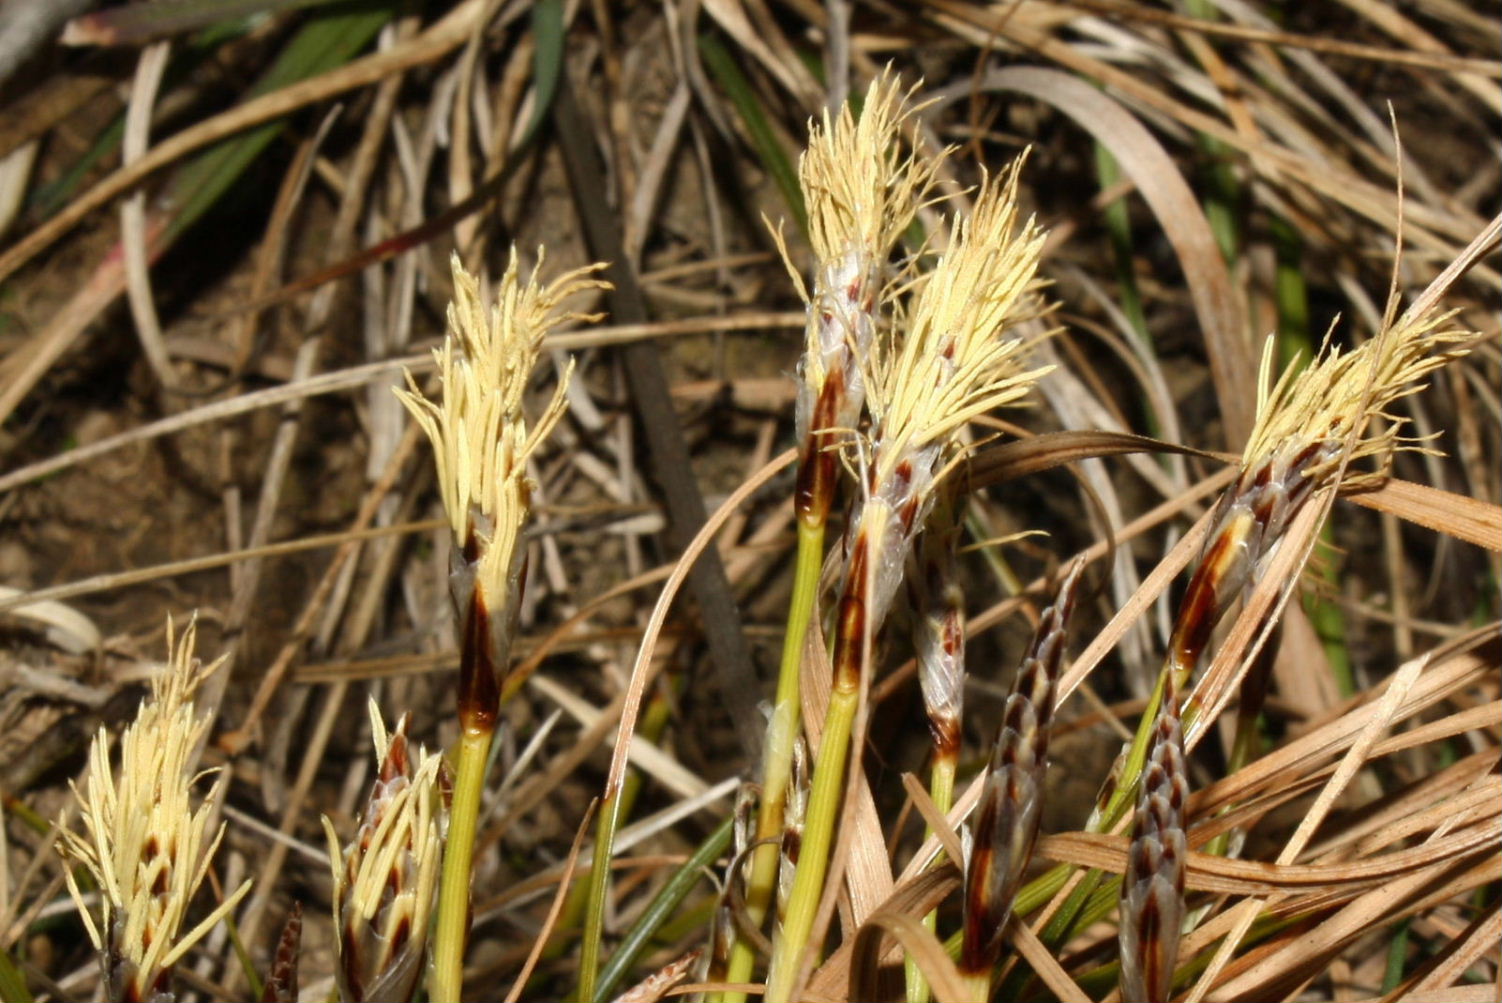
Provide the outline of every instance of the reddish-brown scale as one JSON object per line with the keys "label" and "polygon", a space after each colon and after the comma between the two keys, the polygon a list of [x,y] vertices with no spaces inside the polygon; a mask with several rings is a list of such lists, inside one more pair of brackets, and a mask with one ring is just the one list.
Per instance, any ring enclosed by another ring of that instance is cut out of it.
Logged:
{"label": "reddish-brown scale", "polygon": [[860,682],[860,660],[862,644],[866,628],[866,605],[863,597],[868,565],[868,539],[864,533],[859,537],[847,571],[845,587],[840,602],[833,654],[832,686],[834,690],[848,693],[856,691]]}
{"label": "reddish-brown scale", "polygon": [[782,854],[796,866],[801,848],[802,836],[799,830],[789,828],[784,830],[781,845]]}
{"label": "reddish-brown scale", "polygon": [[945,654],[954,659],[963,656],[965,638],[963,626],[960,617],[951,615],[944,618],[940,638],[941,648]]}
{"label": "reddish-brown scale", "polygon": [[[961,974],[972,976],[988,971],[991,966],[987,945],[992,942],[996,931],[985,929],[988,911],[986,907],[990,892],[985,882],[979,882],[965,889],[970,900],[964,912],[964,930],[959,967]],[[992,873],[994,852],[996,814],[990,813],[976,820],[970,873],[986,875]]]}
{"label": "reddish-brown scale", "polygon": [[822,526],[832,505],[837,473],[836,455],[829,447],[833,445],[839,408],[846,395],[844,373],[837,371],[829,374],[810,415],[810,426],[798,470],[795,492],[795,510],[799,519],[808,524]]}
{"label": "reddish-brown scale", "polygon": [[491,632],[491,616],[482,589],[477,587],[473,591],[470,605],[463,617],[460,674],[458,689],[458,715],[461,728],[472,734],[493,734],[498,713],[500,692],[497,679],[498,667],[493,664],[494,647]]}
{"label": "reddish-brown scale", "polygon": [[408,756],[406,737],[404,733],[408,716],[404,714],[391,737],[389,749],[382,763],[378,782],[384,784],[394,781],[397,777],[404,777],[410,775],[410,762]]}
{"label": "reddish-brown scale", "polygon": [[392,958],[400,956],[411,936],[411,916],[403,916],[398,923],[392,933],[389,953]]}
{"label": "reddish-brown scale", "polygon": [[345,932],[342,955],[345,982],[351,1000],[365,1000],[366,990],[362,977],[364,967],[360,957],[361,939]]}
{"label": "reddish-brown scale", "polygon": [[1232,549],[1240,544],[1227,534],[1221,534],[1194,573],[1178,609],[1171,653],[1178,673],[1188,671],[1198,664],[1215,625],[1217,591],[1223,569],[1232,557]]}
{"label": "reddish-brown scale", "polygon": [[277,945],[260,999],[264,1003],[291,1003],[298,998],[298,973],[302,920],[302,908],[300,900],[294,900]]}
{"label": "reddish-brown scale", "polygon": [[[1149,897],[1143,905],[1140,915],[1139,932],[1142,954],[1144,958],[1143,971],[1143,983],[1148,989],[1150,997],[1159,998],[1153,991],[1153,987],[1163,985],[1161,966],[1162,952],[1159,946],[1162,935],[1162,917],[1155,897]],[[1167,998],[1165,994],[1161,998]]]}
{"label": "reddish-brown scale", "polygon": [[959,723],[953,716],[939,718],[929,717],[929,724],[934,746],[934,757],[936,761],[952,760],[957,758],[960,750],[961,738]]}

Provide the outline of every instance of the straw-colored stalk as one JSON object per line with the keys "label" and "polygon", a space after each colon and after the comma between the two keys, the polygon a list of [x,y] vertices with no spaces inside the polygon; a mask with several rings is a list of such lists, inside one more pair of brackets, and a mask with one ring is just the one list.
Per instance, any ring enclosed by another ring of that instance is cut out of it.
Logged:
{"label": "straw-colored stalk", "polygon": [[991,753],[982,795],[972,819],[973,843],[966,869],[963,928],[959,972],[978,1000],[990,999],[992,977],[1020,881],[1032,855],[1042,809],[1050,727],[1054,708],[1056,684],[1063,668],[1068,628],[1084,563],[1078,559],[1065,574],[1052,605],[1043,611],[1006,703]]}
{"label": "straw-colored stalk", "polygon": [[772,962],[767,999],[790,999],[798,977],[827,871],[831,838],[841,804],[853,722],[869,672],[870,651],[900,582],[913,540],[933,501],[935,488],[963,449],[957,434],[973,417],[1022,398],[1043,370],[1023,372],[1018,361],[1023,345],[1002,335],[1002,329],[1034,305],[1029,294],[1043,237],[1031,220],[1018,227],[1015,166],[1002,180],[987,180],[978,194],[972,215],[954,222],[950,245],[917,295],[901,347],[892,351],[873,346],[868,378],[873,425],[868,457],[864,463],[864,495],[846,532],[847,563],[835,617],[831,695],[816,763],[804,836],[786,916]]}
{"label": "straw-colored stalk", "polygon": [[[168,664],[152,681],[152,692],[121,737],[119,773],[111,769],[109,737],[102,727],[92,743],[84,791],[73,788],[82,810],[84,836],[60,827],[64,856],[87,869],[98,889],[100,916],[94,916],[70,865],[63,873],[101,963],[107,1000],[125,1001],[171,999],[173,965],[239,901],[251,886],[248,880],[185,934],[182,929],[190,903],[207,873],[224,828],[209,829],[225,787],[217,769],[199,771],[196,756],[211,719],[196,710],[192,697],[204,679],[223,664],[223,658],[204,668],[194,656],[195,626],[191,621],[179,639],[167,623]],[[217,778],[194,809],[191,787],[207,775]]]}
{"label": "straw-colored stalk", "polygon": [[331,822],[324,816],[333,878],[333,912],[336,935],[336,975],[341,1001],[411,1000],[422,973],[446,822],[440,786],[441,757],[418,748],[415,767],[406,735],[407,718],[405,714],[389,736],[373,700],[368,707],[379,770],[354,840],[341,848]]}
{"label": "straw-colored stalk", "polygon": [[1154,725],[1151,756],[1144,771],[1120,898],[1120,986],[1123,1003],[1150,1003],[1169,1000],[1184,915],[1184,897],[1187,844],[1183,825],[1188,786],[1177,694],[1170,687]]}
{"label": "straw-colored stalk", "polygon": [[[811,123],[808,149],[800,160],[800,183],[809,212],[809,237],[816,262],[811,292],[782,248],[791,275],[807,307],[804,354],[798,368],[796,423],[800,457],[795,494],[798,540],[795,574],[772,718],[768,728],[757,829],[745,899],[749,922],[759,928],[769,909],[779,877],[777,841],[782,834],[793,742],[800,730],[799,679],[804,639],[813,617],[827,521],[836,491],[838,440],[858,423],[867,391],[862,362],[882,326],[882,307],[890,300],[895,277],[889,263],[894,248],[930,189],[937,161],[899,153],[900,133],[913,112],[895,76],[882,72],[871,84],[858,122],[847,105],[833,121],[827,112],[821,122]],[[730,981],[747,981],[755,958],[750,945],[739,941],[732,950]],[[725,994],[723,1000],[740,1001],[744,994]]]}
{"label": "straw-colored stalk", "polygon": [[433,442],[440,491],[454,538],[449,586],[460,629],[460,671],[457,688],[460,731],[448,839],[444,856],[429,989],[431,999],[459,1000],[467,935],[473,848],[489,752],[498,718],[501,677],[509,668],[509,646],[519,605],[524,559],[519,537],[530,510],[531,482],[526,474],[526,460],[563,414],[570,365],[540,417],[529,426],[522,409],[523,398],[546,333],[565,321],[585,318],[562,308],[568,296],[604,284],[592,277],[598,266],[575,270],[541,286],[534,275],[522,283],[515,249],[491,307],[482,304],[477,280],[453,258],[454,297],[448,312],[449,334],[434,353],[443,387],[441,404],[426,399],[408,375],[408,390],[395,391]]}
{"label": "straw-colored stalk", "polygon": [[[1393,401],[1421,390],[1421,378],[1457,356],[1452,346],[1466,335],[1445,325],[1451,315],[1405,316],[1371,340],[1347,354],[1328,345],[1312,366],[1287,368],[1274,384],[1269,380],[1275,345],[1269,338],[1261,360],[1257,421],[1242,458],[1238,477],[1219,499],[1207,537],[1179,608],[1160,680],[1135,738],[1115,764],[1087,828],[1101,832],[1118,822],[1134,799],[1136,779],[1146,758],[1152,722],[1166,686],[1184,692],[1204,659],[1213,632],[1235,601],[1260,580],[1286,529],[1304,505],[1320,491],[1329,488],[1356,489],[1384,478],[1396,448],[1422,448],[1398,436],[1406,420],[1384,411]],[[1194,728],[1197,715],[1196,696],[1190,692],[1183,710],[1185,727]],[[1347,470],[1346,463],[1375,457],[1376,471]],[[1373,417],[1385,418],[1377,432],[1365,434]]]}

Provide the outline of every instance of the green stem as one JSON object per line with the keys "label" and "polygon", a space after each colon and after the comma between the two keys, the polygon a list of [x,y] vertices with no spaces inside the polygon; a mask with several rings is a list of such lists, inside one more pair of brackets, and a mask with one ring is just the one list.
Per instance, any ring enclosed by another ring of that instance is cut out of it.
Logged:
{"label": "green stem", "polygon": [[858,687],[841,687],[832,692],[813,780],[802,842],[781,936],[776,946],[764,1000],[788,1001],[798,977],[818,906],[823,893],[833,832],[843,799],[845,766],[859,698]]}
{"label": "green stem", "polygon": [[[930,799],[939,813],[947,815],[952,806],[957,760],[957,749],[936,754],[931,770],[930,785]],[[928,984],[915,960],[909,956],[904,962],[908,1003],[928,1003],[930,993]],[[932,933],[937,932],[937,908],[926,914],[922,920],[924,927]],[[932,828],[926,825],[924,835],[925,841],[934,834]],[[934,867],[943,860],[942,852],[933,862]]]}
{"label": "green stem", "polygon": [[469,928],[470,891],[474,845],[486,769],[493,730],[466,729],[461,734],[457,752],[456,772],[447,839],[440,881],[437,922],[432,949],[432,965],[429,977],[429,999],[458,1002],[461,998],[464,957]]}
{"label": "green stem", "polygon": [[[816,608],[819,577],[822,564],[826,519],[813,517],[798,520],[798,542],[794,578],[773,713],[768,726],[762,789],[750,873],[746,894],[746,906],[750,922],[759,928],[766,916],[776,890],[787,791],[790,781],[793,752],[800,727],[800,684],[803,645]],[[753,947],[745,940],[737,938],[732,946],[726,981],[734,983],[750,981],[755,959]],[[718,997],[724,1003],[744,1003],[745,993],[725,992]]]}
{"label": "green stem", "polygon": [[591,1000],[596,996],[604,920],[604,907],[609,885],[610,864],[615,836],[621,813],[621,789],[617,788],[607,792],[601,807],[589,879],[589,893],[581,949],[578,1000]]}
{"label": "green stem", "polygon": [[654,898],[601,971],[593,999],[598,1003],[608,998],[639,955],[705,872],[727,849],[731,840],[734,818],[733,813],[725,819],[668,881]]}

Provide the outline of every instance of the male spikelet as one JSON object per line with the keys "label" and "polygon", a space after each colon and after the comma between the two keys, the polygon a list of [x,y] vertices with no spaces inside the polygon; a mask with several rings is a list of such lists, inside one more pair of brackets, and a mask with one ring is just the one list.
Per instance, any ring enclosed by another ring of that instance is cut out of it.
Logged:
{"label": "male spikelet", "polygon": [[869,86],[858,122],[847,104],[833,122],[827,110],[821,122],[811,123],[807,150],[800,159],[799,178],[808,211],[810,241],[816,262],[811,294],[789,260],[789,271],[807,305],[804,354],[800,362],[795,419],[802,460],[796,500],[801,518],[821,518],[832,503],[836,460],[828,448],[835,434],[852,430],[857,423],[867,391],[862,365],[882,324],[881,307],[890,298],[895,277],[889,261],[895,245],[929,195],[936,170],[944,155],[928,159],[914,150],[901,155],[898,142],[902,129],[916,110],[890,71],[878,75]]}
{"label": "male spikelet", "polygon": [[225,786],[220,776],[194,809],[190,790],[196,781],[219,770],[198,771],[195,753],[211,721],[196,710],[192,697],[203,680],[224,663],[222,658],[205,668],[194,656],[195,626],[192,621],[177,639],[170,618],[167,625],[168,661],[165,671],[152,678],[152,695],[142,702],[135,721],[122,733],[119,774],[111,768],[108,735],[102,727],[91,745],[88,776],[82,793],[75,787],[86,831],[82,836],[61,827],[63,853],[88,870],[99,889],[100,916],[92,915],[70,865],[64,875],[101,962],[108,1000],[172,1000],[172,967],[250,889],[247,881],[186,934],[181,931],[190,904],[209,867],[224,827],[210,831],[209,824]]}
{"label": "male spikelet", "polygon": [[[1304,369],[1291,367],[1271,382],[1273,340],[1265,346],[1260,369],[1257,419],[1241,460],[1237,478],[1220,497],[1196,566],[1177,611],[1160,688],[1185,693],[1205,658],[1212,633],[1238,597],[1258,583],[1295,515],[1324,487],[1351,490],[1383,478],[1397,448],[1423,448],[1399,436],[1406,419],[1387,413],[1392,402],[1423,389],[1422,378],[1464,352],[1455,348],[1468,334],[1447,325],[1453,314],[1430,313],[1415,316],[1407,313],[1354,351],[1343,352],[1327,343],[1320,356]],[[1126,811],[1133,784],[1129,763],[1141,763],[1147,752],[1144,733],[1116,761],[1086,828],[1102,832]],[[1192,729],[1198,696],[1190,692],[1182,712]],[[1346,468],[1347,462],[1374,458],[1375,473]],[[1386,419],[1380,431],[1367,431],[1372,418]]]}
{"label": "male spikelet", "polygon": [[509,669],[509,647],[520,598],[524,552],[518,542],[529,512],[532,484],[526,473],[526,460],[562,416],[571,367],[561,375],[558,388],[539,418],[529,425],[521,408],[526,388],[546,333],[570,319],[595,319],[567,311],[563,303],[572,294],[605,285],[593,276],[599,265],[573,270],[543,286],[534,275],[522,283],[515,249],[499,283],[495,302],[488,311],[480,298],[478,281],[453,258],[454,296],[448,312],[449,335],[434,353],[444,390],[441,403],[426,399],[408,374],[408,389],[395,391],[433,442],[441,494],[454,539],[449,587],[460,629],[460,671],[457,689],[460,732],[448,839],[442,873],[429,993],[435,999],[460,998],[472,856],[486,765],[499,711],[501,676]]}
{"label": "male spikelet", "polygon": [[[1422,389],[1421,378],[1457,356],[1452,346],[1466,335],[1444,326],[1450,314],[1406,317],[1348,354],[1328,345],[1317,360],[1302,370],[1287,369],[1273,385],[1269,380],[1274,342],[1267,341],[1260,368],[1257,419],[1242,458],[1238,478],[1221,497],[1195,572],[1179,608],[1168,656],[1181,688],[1198,666],[1213,628],[1239,593],[1258,580],[1287,525],[1315,492],[1342,477],[1340,487],[1350,491],[1385,477],[1393,452],[1405,444],[1398,434],[1406,420],[1386,413],[1393,401]],[[1342,460],[1354,461],[1374,456],[1378,469],[1372,473],[1342,469]],[[1386,418],[1380,430],[1369,434],[1366,428],[1374,417]]]}
{"label": "male spikelet", "polygon": [[[591,277],[600,265],[570,271],[546,285],[521,281],[515,249],[489,311],[481,301],[477,279],[453,257],[454,296],[448,310],[449,335],[434,353],[443,386],[441,403],[426,399],[408,373],[408,389],[395,391],[433,442],[439,487],[456,543],[450,587],[456,611],[463,621],[478,604],[482,614],[470,629],[484,633],[483,654],[496,672],[504,669],[510,615],[517,604],[523,551],[516,544],[530,510],[531,484],[524,469],[527,458],[562,416],[572,362],[540,416],[529,425],[522,410],[523,396],[546,334],[566,321],[598,319],[565,310],[562,302],[576,293],[604,285]],[[461,709],[467,692],[493,687],[493,678],[461,681]]]}
{"label": "male spikelet", "polygon": [[882,621],[894,595],[911,543],[935,499],[935,486],[964,448],[958,434],[969,422],[990,410],[1020,400],[1048,369],[1024,370],[1020,361],[1026,345],[1002,331],[1040,309],[1032,288],[1044,235],[1031,219],[1019,225],[1016,197],[1020,160],[999,179],[986,179],[978,193],[971,214],[954,221],[949,245],[918,292],[898,346],[879,345],[866,357],[873,423],[862,504],[846,540],[854,540],[846,582],[857,583],[869,571],[873,583],[866,616],[874,626]]}
{"label": "male spikelet", "polygon": [[411,1000],[422,970],[447,818],[439,788],[440,757],[418,748],[415,768],[406,735],[407,718],[405,714],[389,736],[373,700],[369,709],[379,770],[356,836],[342,851],[330,821],[324,817],[333,877],[333,905],[338,963],[335,971],[342,1001]]}

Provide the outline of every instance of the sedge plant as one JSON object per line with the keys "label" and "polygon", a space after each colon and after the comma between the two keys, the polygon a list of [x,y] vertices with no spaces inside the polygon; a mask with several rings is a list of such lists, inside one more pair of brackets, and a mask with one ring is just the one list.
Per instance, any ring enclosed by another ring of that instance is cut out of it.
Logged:
{"label": "sedge plant", "polygon": [[935,490],[964,451],[959,433],[973,417],[1022,398],[1044,370],[1023,370],[1021,341],[1003,336],[1003,329],[1037,308],[1031,292],[1043,235],[1031,220],[1019,224],[1016,197],[1018,164],[981,184],[972,213],[954,220],[948,247],[914,297],[900,345],[875,345],[867,374],[872,425],[868,443],[860,447],[861,495],[845,534],[847,561],[834,615],[831,692],[815,766],[803,838],[783,925],[776,941],[766,998],[790,1000],[799,978],[825,881],[833,833],[843,799],[853,724],[870,672],[873,639],[890,608],[913,542],[934,501]]}
{"label": "sedge plant", "polygon": [[[816,263],[810,290],[782,249],[795,285],[807,305],[804,354],[799,365],[795,418],[800,453],[794,501],[797,531],[794,583],[763,764],[762,785],[745,899],[749,923],[761,926],[776,892],[794,743],[800,729],[800,673],[805,637],[815,611],[826,529],[840,474],[836,447],[859,421],[867,391],[862,363],[884,323],[884,311],[899,277],[889,263],[895,247],[929,192],[938,160],[899,152],[900,132],[913,112],[896,77],[884,72],[871,83],[858,121],[848,107],[811,125],[808,147],[799,163],[799,182],[808,215],[808,233]],[[751,976],[755,955],[750,942],[738,937],[731,949],[728,981],[744,982]],[[731,993],[722,998],[739,1001],[744,995]]]}
{"label": "sedge plant", "polygon": [[526,473],[526,460],[562,416],[572,363],[560,376],[558,387],[539,417],[530,424],[523,413],[523,398],[545,336],[559,324],[576,319],[595,319],[570,312],[562,305],[571,295],[604,285],[593,276],[598,266],[572,270],[545,285],[534,275],[523,283],[514,249],[492,305],[482,300],[477,279],[453,258],[454,297],[448,312],[449,334],[434,352],[443,389],[439,403],[426,398],[408,374],[408,389],[395,391],[432,441],[442,499],[453,537],[449,590],[459,627],[461,653],[456,703],[461,735],[453,755],[455,773],[448,836],[443,857],[428,992],[433,1000],[460,1000],[464,954],[468,931],[473,853],[487,765],[498,719],[502,677],[509,667],[509,650],[520,602],[525,553],[519,538],[529,513],[532,484]]}
{"label": "sedge plant", "polygon": [[[1102,833],[1119,825],[1139,798],[1142,776],[1152,749],[1160,712],[1167,697],[1184,694],[1179,714],[1186,736],[1195,733],[1207,701],[1199,687],[1190,687],[1209,650],[1214,631],[1237,601],[1261,580],[1295,516],[1318,495],[1329,490],[1355,490],[1378,483],[1386,475],[1395,449],[1424,447],[1400,436],[1405,420],[1386,411],[1394,401],[1422,389],[1421,379],[1457,356],[1456,344],[1466,336],[1447,324],[1450,315],[1429,311],[1395,316],[1392,307],[1380,333],[1354,350],[1343,351],[1328,344],[1310,366],[1291,365],[1273,381],[1275,342],[1269,338],[1262,357],[1256,422],[1240,461],[1237,479],[1224,491],[1212,512],[1211,524],[1177,611],[1161,673],[1137,731],[1115,761],[1085,828]],[[1056,945],[1094,916],[1081,911],[1096,889],[1098,877],[1079,883],[1045,930],[1044,941]],[[1360,459],[1374,462],[1375,470],[1367,471],[1349,466]],[[1384,419],[1376,431],[1367,429],[1373,418]]]}

